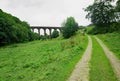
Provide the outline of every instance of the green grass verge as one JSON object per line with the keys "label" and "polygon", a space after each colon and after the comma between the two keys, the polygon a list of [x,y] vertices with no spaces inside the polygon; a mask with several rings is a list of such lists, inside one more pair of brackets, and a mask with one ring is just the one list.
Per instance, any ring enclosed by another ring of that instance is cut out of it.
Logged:
{"label": "green grass verge", "polygon": [[94,37],[92,37],[93,42],[92,57],[91,61],[89,62],[91,63],[90,70],[91,68],[90,73],[90,81],[118,81],[114,73],[109,61],[107,57],[106,57],[102,48],[98,43]]}
{"label": "green grass verge", "polygon": [[74,67],[81,57],[86,48],[88,43],[87,36],[82,36],[79,34],[77,34],[77,35],[69,39],[63,40],[64,39],[59,39],[48,41],[42,41],[44,42],[39,41],[35,41],[27,43],[20,44],[16,44],[3,47],[0,48],[0,81],[66,81],[66,80],[70,75],[70,74],[74,68]]}
{"label": "green grass verge", "polygon": [[116,56],[120,59],[120,33],[116,32],[112,33],[109,33],[105,34],[97,35],[107,46],[111,51],[113,51]]}
{"label": "green grass verge", "polygon": [[95,26],[93,24],[92,26],[88,26],[87,28],[87,32],[85,33],[90,33],[88,32],[92,31]]}

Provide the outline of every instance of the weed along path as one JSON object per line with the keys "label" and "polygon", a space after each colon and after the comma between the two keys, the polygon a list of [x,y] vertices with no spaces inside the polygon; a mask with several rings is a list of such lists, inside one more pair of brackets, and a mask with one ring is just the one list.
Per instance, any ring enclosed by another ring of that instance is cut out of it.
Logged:
{"label": "weed along path", "polygon": [[102,41],[95,36],[96,39],[103,49],[108,59],[109,59],[114,71],[114,72],[116,75],[119,81],[120,81],[120,60],[118,60],[118,58],[105,46]]}
{"label": "weed along path", "polygon": [[90,71],[89,66],[89,62],[91,58],[92,46],[92,41],[90,36],[88,36],[88,40],[89,40],[88,46],[85,52],[84,53],[84,54],[81,59],[77,64],[75,67],[75,69],[73,71],[71,75],[67,81],[89,81],[89,69]]}

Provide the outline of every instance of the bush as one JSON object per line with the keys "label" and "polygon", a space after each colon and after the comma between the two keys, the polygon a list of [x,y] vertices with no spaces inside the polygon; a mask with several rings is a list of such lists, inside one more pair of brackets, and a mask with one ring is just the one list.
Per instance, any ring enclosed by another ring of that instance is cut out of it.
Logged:
{"label": "bush", "polygon": [[27,22],[19,20],[20,19],[16,17],[11,15],[11,14],[6,13],[1,10],[0,11],[0,46],[8,44],[21,42],[35,40],[35,39],[39,39],[39,36],[31,31],[30,28],[30,27],[27,23]]}
{"label": "bush", "polygon": [[79,28],[78,25],[73,17],[68,17],[70,18],[66,18],[68,19],[63,23],[62,28],[63,37],[65,38],[69,38],[69,37],[73,36],[78,29]]}
{"label": "bush", "polygon": [[59,32],[56,30],[54,30],[51,36],[51,38],[57,38],[59,36]]}
{"label": "bush", "polygon": [[42,36],[41,34],[39,39],[41,40],[45,40],[47,38],[43,35]]}

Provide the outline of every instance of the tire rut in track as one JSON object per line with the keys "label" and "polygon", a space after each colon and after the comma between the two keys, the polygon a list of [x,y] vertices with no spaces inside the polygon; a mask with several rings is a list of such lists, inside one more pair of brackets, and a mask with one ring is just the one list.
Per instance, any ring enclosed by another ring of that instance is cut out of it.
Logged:
{"label": "tire rut in track", "polygon": [[68,80],[66,81],[89,81],[89,70],[90,70],[89,66],[89,62],[91,58],[92,50],[92,40],[90,36],[88,36],[88,40],[89,40],[88,46],[82,57],[75,67],[75,68],[72,73]]}
{"label": "tire rut in track", "polygon": [[100,39],[95,36],[96,39],[103,49],[108,59],[109,59],[114,71],[114,72],[116,75],[119,81],[120,81],[120,60],[107,48]]}

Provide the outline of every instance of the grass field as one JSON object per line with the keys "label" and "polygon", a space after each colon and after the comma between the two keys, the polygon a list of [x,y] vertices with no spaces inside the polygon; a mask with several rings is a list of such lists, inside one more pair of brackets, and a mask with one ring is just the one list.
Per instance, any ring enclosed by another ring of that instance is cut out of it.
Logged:
{"label": "grass field", "polygon": [[0,48],[0,81],[65,81],[70,75],[70,74],[74,68],[75,64],[78,62],[86,48],[88,43],[87,36],[82,36],[79,34],[77,34],[77,35],[69,39],[64,40],[62,39],[58,39],[47,41],[35,41],[27,43],[19,44],[15,44],[3,47]]}
{"label": "grass field", "polygon": [[90,69],[90,81],[118,81],[113,71],[109,61],[105,55],[102,48],[98,43],[94,37],[92,37],[93,42],[92,57],[90,63],[91,64],[90,67],[91,71]]}
{"label": "grass field", "polygon": [[107,46],[111,51],[115,53],[115,54],[120,60],[120,33],[116,32],[112,33],[104,34],[98,35],[98,36]]}
{"label": "grass field", "polygon": [[88,26],[87,28],[87,32],[86,33],[90,32],[95,26],[94,25],[92,26]]}

